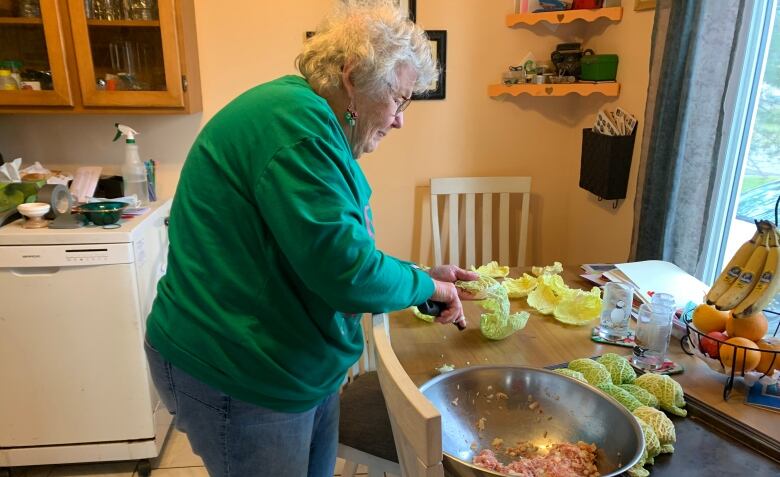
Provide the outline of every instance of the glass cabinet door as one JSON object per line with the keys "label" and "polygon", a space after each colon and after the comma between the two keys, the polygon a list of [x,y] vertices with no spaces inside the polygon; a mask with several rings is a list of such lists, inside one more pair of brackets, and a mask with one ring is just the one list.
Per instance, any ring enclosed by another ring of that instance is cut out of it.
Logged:
{"label": "glass cabinet door", "polygon": [[60,0],[0,0],[0,106],[67,106],[73,104],[67,68],[65,62],[65,50],[63,44],[63,21]]}
{"label": "glass cabinet door", "polygon": [[68,0],[81,90],[84,106],[163,107],[184,107],[183,90],[174,0]]}

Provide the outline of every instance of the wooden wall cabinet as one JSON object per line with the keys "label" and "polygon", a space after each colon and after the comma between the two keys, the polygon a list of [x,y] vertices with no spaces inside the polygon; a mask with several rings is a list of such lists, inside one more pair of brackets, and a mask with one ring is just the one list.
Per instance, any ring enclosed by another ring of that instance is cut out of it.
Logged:
{"label": "wooden wall cabinet", "polygon": [[[0,0],[0,62],[12,60],[21,73],[22,87],[39,89],[0,90],[0,112],[91,113],[131,113],[162,114],[198,112],[202,109],[198,63],[193,0],[161,0],[101,2],[97,0],[39,0],[39,10],[22,8],[23,0]],[[110,4],[115,7],[105,11],[96,6]]]}

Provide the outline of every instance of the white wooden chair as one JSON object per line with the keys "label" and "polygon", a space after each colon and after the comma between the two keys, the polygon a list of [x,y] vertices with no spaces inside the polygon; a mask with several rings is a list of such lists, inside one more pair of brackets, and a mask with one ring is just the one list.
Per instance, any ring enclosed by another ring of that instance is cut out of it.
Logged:
{"label": "white wooden chair", "polygon": [[[440,229],[439,206],[438,196],[442,195],[446,196],[448,228],[449,254],[447,262],[465,267],[476,266],[495,260],[493,252],[493,194],[499,194],[499,211],[497,223],[499,251],[497,259],[501,265],[520,266],[526,265],[526,255],[531,182],[531,177],[462,177],[460,178],[434,178],[430,180],[431,218],[435,265],[443,265],[442,240],[443,231]],[[522,194],[521,212],[517,226],[517,263],[510,263],[510,194]],[[465,195],[465,261],[460,259],[460,226],[459,199],[460,195]],[[476,227],[477,219],[476,210],[477,195],[481,195],[481,255],[477,261]]]}
{"label": "white wooden chair", "polygon": [[360,359],[347,373],[346,383],[342,390],[341,398],[340,437],[338,454],[345,462],[341,473],[342,477],[354,477],[360,464],[367,467],[368,477],[401,476],[401,471],[393,439],[391,426],[376,371],[374,343],[371,334],[372,320],[371,315],[365,315],[362,322],[365,342],[364,352]]}
{"label": "white wooden chair", "polygon": [[388,330],[387,314],[379,314],[372,317],[372,334],[375,348],[377,372],[387,408],[400,465],[402,477],[444,477],[444,470],[442,460],[442,437],[441,416],[439,412],[418,389],[401,365],[391,347]]}

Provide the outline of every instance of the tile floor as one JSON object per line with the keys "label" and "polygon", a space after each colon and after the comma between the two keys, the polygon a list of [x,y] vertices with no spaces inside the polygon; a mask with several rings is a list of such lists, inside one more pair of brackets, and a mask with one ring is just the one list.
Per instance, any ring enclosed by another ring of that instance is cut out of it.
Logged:
{"label": "tile floor", "polygon": [[[152,477],[209,477],[200,458],[193,454],[186,436],[173,428],[159,456],[152,460]],[[11,477],[137,477],[135,470],[137,462],[115,462],[114,463],[82,464],[24,467],[12,468]],[[338,459],[334,472],[334,476],[340,476],[343,461]],[[357,475],[366,475],[366,468],[359,466]]]}

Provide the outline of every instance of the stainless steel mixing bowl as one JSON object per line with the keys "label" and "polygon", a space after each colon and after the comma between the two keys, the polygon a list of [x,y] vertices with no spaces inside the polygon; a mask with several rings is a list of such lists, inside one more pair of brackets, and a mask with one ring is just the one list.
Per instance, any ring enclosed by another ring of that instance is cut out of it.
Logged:
{"label": "stainless steel mixing bowl", "polygon": [[[491,444],[495,437],[503,439],[504,445],[513,446],[519,441],[528,441],[543,449],[553,443],[583,441],[598,446],[597,463],[601,476],[616,476],[633,466],[641,457],[644,445],[643,435],[635,418],[621,405],[597,389],[573,379],[542,369],[514,366],[475,366],[456,370],[439,376],[421,386],[421,391],[438,409],[442,417],[442,433],[445,469],[453,476],[464,477],[502,475],[475,466],[471,463],[475,454],[486,448],[492,449]],[[481,418],[485,418],[483,432],[478,431],[477,423]],[[497,457],[505,463],[503,453],[496,452]],[[474,442],[478,446],[476,450],[471,447]]]}

